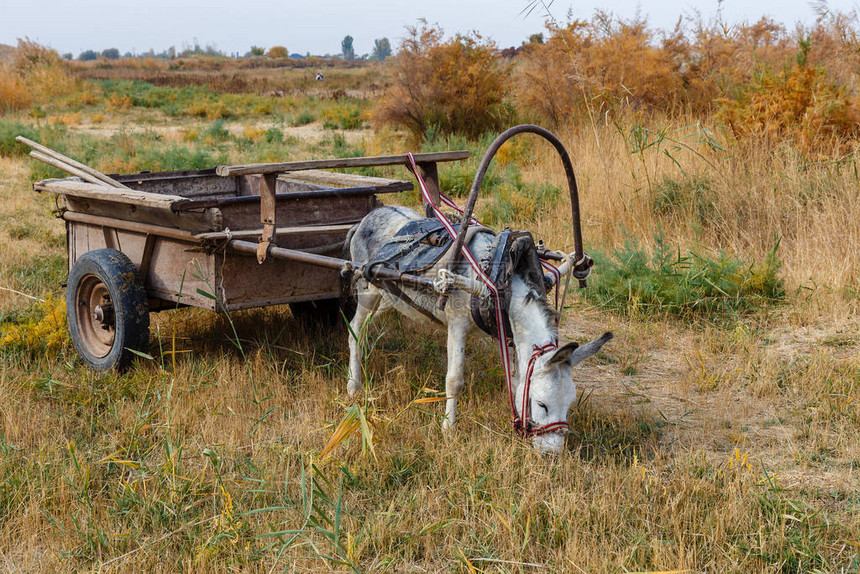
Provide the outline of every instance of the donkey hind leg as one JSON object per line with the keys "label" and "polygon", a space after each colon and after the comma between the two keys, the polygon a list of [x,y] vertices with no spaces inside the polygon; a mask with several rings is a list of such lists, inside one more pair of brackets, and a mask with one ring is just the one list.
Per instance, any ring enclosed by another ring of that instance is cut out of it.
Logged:
{"label": "donkey hind leg", "polygon": [[443,422],[443,430],[448,431],[452,430],[456,421],[456,414],[458,398],[464,387],[464,371],[465,347],[469,324],[467,318],[459,318],[448,322],[447,347],[447,363],[446,386],[446,413]]}
{"label": "donkey hind leg", "polygon": [[375,312],[379,306],[382,295],[379,289],[362,281],[363,285],[358,285],[357,308],[355,314],[350,322],[349,345],[350,354],[347,390],[350,396],[355,395],[362,386],[362,356],[364,349],[365,331],[374,317]]}

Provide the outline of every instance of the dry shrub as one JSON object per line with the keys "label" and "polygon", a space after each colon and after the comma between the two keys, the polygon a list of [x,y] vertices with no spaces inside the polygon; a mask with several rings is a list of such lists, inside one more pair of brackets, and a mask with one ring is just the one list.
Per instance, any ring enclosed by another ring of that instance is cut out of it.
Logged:
{"label": "dry shrub", "polygon": [[24,109],[30,106],[33,97],[20,77],[12,72],[6,65],[0,67],[0,113],[4,114],[8,112]]}
{"label": "dry shrub", "polygon": [[42,46],[26,38],[18,40],[18,45],[12,63],[12,70],[23,82],[39,101],[45,101],[55,97],[71,93],[75,88],[75,81],[68,73],[66,63],[55,50]]}
{"label": "dry shrub", "polygon": [[545,44],[534,42],[524,46],[518,71],[517,96],[521,107],[531,110],[542,120],[558,126],[622,104],[634,108],[672,113],[682,109],[703,112],[711,110],[716,97],[749,80],[760,69],[782,65],[792,54],[794,43],[783,26],[765,18],[751,25],[728,27],[719,20],[693,22],[690,31],[680,23],[657,43],[655,32],[642,19],[624,20],[599,11],[591,21],[574,20],[564,24],[549,24],[550,40]]}
{"label": "dry shrub", "polygon": [[592,22],[575,20],[565,25],[549,25],[551,38],[546,44],[532,43],[526,47],[518,80],[518,101],[522,107],[534,111],[555,126],[585,116],[593,106],[600,107],[595,101],[629,101],[636,107],[672,107],[683,84],[670,53],[653,45],[653,33],[643,20],[615,20],[610,16],[599,12]]}
{"label": "dry shrub", "polygon": [[857,134],[860,115],[856,101],[848,97],[845,88],[828,81],[824,69],[809,66],[802,62],[795,66],[775,74],[766,74],[742,86],[734,99],[721,100],[721,109],[718,115],[738,138],[754,137],[775,140],[791,140],[804,154],[816,151]]}
{"label": "dry shrub", "polygon": [[474,137],[506,125],[511,112],[505,106],[505,83],[508,73],[504,66],[493,54],[495,45],[476,34],[465,36],[459,34],[446,41],[442,30],[423,23],[420,28],[412,27],[401,44],[399,53],[393,60],[394,84],[386,91],[373,116],[380,123],[404,127],[420,139],[431,129]]}
{"label": "dry shrub", "polygon": [[132,98],[127,95],[122,95],[118,93],[112,93],[105,102],[108,109],[119,110],[126,110],[132,107],[133,103]]}
{"label": "dry shrub", "polygon": [[288,51],[285,47],[281,46],[273,46],[267,51],[266,56],[273,59],[285,59],[289,57]]}

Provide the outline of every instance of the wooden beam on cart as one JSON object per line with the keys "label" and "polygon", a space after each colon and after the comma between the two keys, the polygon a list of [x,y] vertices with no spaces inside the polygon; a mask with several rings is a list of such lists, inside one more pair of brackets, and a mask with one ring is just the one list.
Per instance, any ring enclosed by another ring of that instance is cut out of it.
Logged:
{"label": "wooden beam on cart", "polygon": [[[221,165],[216,168],[217,175],[224,177],[251,175],[260,174],[261,221],[264,231],[256,253],[258,262],[263,264],[274,242],[277,228],[275,217],[275,180],[278,173],[324,169],[397,165],[408,165],[409,161],[405,154],[394,155],[299,161],[275,163],[262,163],[238,165]],[[471,154],[466,150],[459,151],[438,152],[414,154],[415,161],[421,171],[433,201],[438,205],[440,200],[438,182],[437,162],[465,160]]]}
{"label": "wooden beam on cart", "polygon": [[[221,165],[216,168],[217,175],[224,177],[244,175],[276,173],[322,169],[399,165],[407,165],[408,161],[404,154],[379,156],[299,161],[275,163],[263,163],[236,165]],[[470,155],[467,150],[413,154],[418,165],[424,164],[452,161],[466,160]]]}

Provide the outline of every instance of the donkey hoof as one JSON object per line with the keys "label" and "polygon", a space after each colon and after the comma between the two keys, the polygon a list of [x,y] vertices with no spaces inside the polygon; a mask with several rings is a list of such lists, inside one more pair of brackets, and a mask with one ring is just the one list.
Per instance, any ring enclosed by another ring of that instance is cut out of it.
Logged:
{"label": "donkey hoof", "polygon": [[358,382],[353,380],[350,380],[347,385],[347,392],[350,397],[354,397],[358,393],[360,386]]}

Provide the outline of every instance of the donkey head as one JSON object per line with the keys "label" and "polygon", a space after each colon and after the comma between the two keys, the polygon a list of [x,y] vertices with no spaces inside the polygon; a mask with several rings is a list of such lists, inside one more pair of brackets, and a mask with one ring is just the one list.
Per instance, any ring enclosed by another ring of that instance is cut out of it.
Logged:
{"label": "donkey head", "polygon": [[[516,410],[526,429],[527,434],[533,435],[533,445],[545,453],[559,453],[564,446],[564,433],[567,429],[567,413],[576,396],[576,387],[572,380],[571,371],[572,367],[594,354],[607,342],[613,338],[613,334],[608,332],[600,337],[581,346],[573,342],[545,353],[534,352],[530,380],[528,371],[521,374],[515,400]],[[523,407],[524,397],[527,402],[525,416],[523,418]]]}

